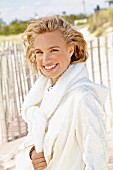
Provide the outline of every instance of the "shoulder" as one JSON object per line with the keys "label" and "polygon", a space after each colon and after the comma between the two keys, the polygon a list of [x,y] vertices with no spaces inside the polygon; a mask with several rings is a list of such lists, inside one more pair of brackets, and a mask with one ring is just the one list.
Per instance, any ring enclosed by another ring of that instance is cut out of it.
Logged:
{"label": "shoulder", "polygon": [[89,101],[94,100],[95,100],[99,103],[101,104],[100,100],[97,93],[96,92],[92,87],[85,85],[81,85],[83,86],[80,86],[72,90],[71,93],[74,98],[79,98],[77,99],[83,102],[91,100]]}
{"label": "shoulder", "polygon": [[100,112],[98,111],[103,112],[103,106],[101,102],[101,100],[96,92],[92,87],[88,86],[83,86],[79,89],[79,93],[81,97],[80,96],[79,104],[79,108],[82,110],[89,110],[93,112],[94,113],[98,112]]}
{"label": "shoulder", "polygon": [[83,119],[86,118],[92,125],[92,122],[96,125],[98,121],[100,122],[101,126],[102,126],[106,125],[104,124],[106,121],[106,114],[103,108],[103,106],[100,99],[94,90],[86,86],[87,87],[82,88],[82,96],[80,100],[79,101],[79,117],[80,115]]}
{"label": "shoulder", "polygon": [[81,87],[80,87],[74,91],[74,99],[75,107],[78,108],[77,111],[78,112],[77,115],[79,116],[88,117],[86,118],[90,117],[91,119],[95,117],[101,117],[99,116],[106,117],[106,113],[104,111],[103,106],[100,99],[98,95],[95,91],[96,90],[91,89],[93,88],[88,86],[83,86]]}

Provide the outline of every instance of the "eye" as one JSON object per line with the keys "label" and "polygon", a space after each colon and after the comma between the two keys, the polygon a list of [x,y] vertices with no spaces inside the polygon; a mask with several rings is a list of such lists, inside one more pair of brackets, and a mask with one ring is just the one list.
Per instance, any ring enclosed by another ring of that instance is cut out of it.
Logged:
{"label": "eye", "polygon": [[60,50],[56,49],[51,49],[51,52],[58,52]]}
{"label": "eye", "polygon": [[36,51],[35,53],[38,54],[42,54],[44,52],[40,51]]}

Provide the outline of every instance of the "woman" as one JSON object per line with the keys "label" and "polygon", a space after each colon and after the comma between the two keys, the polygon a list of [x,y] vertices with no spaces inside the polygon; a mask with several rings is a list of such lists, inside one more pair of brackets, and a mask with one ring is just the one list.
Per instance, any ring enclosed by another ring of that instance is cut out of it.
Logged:
{"label": "woman", "polygon": [[[37,71],[39,76],[37,80],[25,99],[22,109],[22,117],[28,124],[29,133],[25,142],[21,145],[19,153],[17,157],[17,170],[44,170],[42,169],[51,170],[108,170],[108,164],[107,151],[106,138],[105,115],[103,108],[107,93],[105,86],[95,84],[89,80],[86,65],[85,63],[87,59],[86,43],[81,33],[59,16],[50,16],[41,19],[37,19],[31,22],[24,33],[24,41],[27,48],[26,54],[27,59]],[[19,165],[23,160],[23,164]]]}

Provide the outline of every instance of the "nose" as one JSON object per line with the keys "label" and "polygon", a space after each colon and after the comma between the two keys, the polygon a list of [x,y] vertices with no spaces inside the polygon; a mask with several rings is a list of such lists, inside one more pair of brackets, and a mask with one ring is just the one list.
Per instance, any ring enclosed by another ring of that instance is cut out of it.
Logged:
{"label": "nose", "polygon": [[46,52],[43,56],[43,64],[47,64],[51,62],[51,59],[49,54],[47,53]]}

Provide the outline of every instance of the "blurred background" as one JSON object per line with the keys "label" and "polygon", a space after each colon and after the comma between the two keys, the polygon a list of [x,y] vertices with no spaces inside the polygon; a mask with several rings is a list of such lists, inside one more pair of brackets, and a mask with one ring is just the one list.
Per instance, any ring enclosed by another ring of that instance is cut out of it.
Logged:
{"label": "blurred background", "polygon": [[110,170],[113,170],[113,114],[113,49],[113,0],[100,0],[96,1],[92,0],[88,1],[88,0],[45,0],[23,0],[25,1],[19,0],[20,1],[12,0],[0,0],[0,170],[15,170],[15,156],[17,152],[17,149],[21,142],[24,140],[27,133],[27,127],[25,123],[21,117],[20,111],[24,98],[34,83],[37,77],[36,75],[28,77],[30,75],[32,75],[33,70],[27,67],[25,63],[25,49],[22,43],[21,35],[26,28],[29,21],[35,18],[40,18],[45,16],[54,14],[58,14],[62,16],[69,22],[75,26],[79,31],[83,33],[84,37],[87,42],[87,45],[89,56],[87,63],[90,79],[97,83],[105,84],[108,88],[108,96],[104,108],[106,113],[107,119],[107,124],[109,156],[109,162]]}

